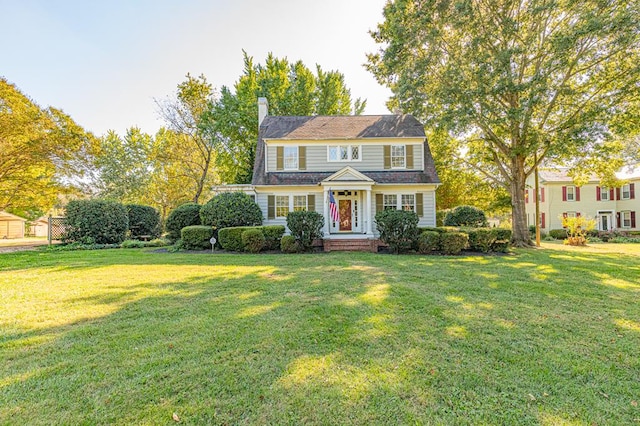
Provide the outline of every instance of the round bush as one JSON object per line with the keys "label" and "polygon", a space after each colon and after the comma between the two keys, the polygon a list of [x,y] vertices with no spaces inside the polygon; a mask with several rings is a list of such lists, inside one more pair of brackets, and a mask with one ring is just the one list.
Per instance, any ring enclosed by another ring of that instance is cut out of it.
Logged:
{"label": "round bush", "polygon": [[298,251],[298,247],[296,243],[296,241],[294,237],[290,235],[287,235],[282,237],[280,245],[280,248],[283,253],[295,253]]}
{"label": "round bush", "polygon": [[65,226],[66,230],[63,240],[66,242],[78,242],[86,244],[118,244],[125,240],[126,234],[129,227],[128,216],[125,207],[121,204],[113,201],[101,200],[75,200],[69,202],[66,208]]}
{"label": "round bush", "polygon": [[419,253],[426,254],[436,251],[440,249],[440,233],[436,231],[424,231],[419,235],[418,240],[418,249]]}
{"label": "round bush", "polygon": [[211,226],[218,230],[222,228],[244,226],[258,226],[262,224],[263,216],[259,207],[249,196],[242,192],[225,192],[215,196],[204,205],[200,212],[201,224]]}
{"label": "round bush", "polygon": [[444,220],[444,226],[484,227],[488,225],[485,214],[482,210],[472,206],[459,206],[446,213]]}
{"label": "round bush", "polygon": [[459,254],[463,249],[467,247],[468,243],[468,236],[466,233],[456,232],[448,232],[440,235],[441,244],[442,250],[445,254],[452,255]]}
{"label": "round bush", "polygon": [[311,249],[314,239],[321,238],[322,236],[322,228],[324,225],[324,217],[319,213],[312,211],[295,211],[289,213],[287,216],[287,225],[296,242],[301,250],[306,251]]}
{"label": "round bush", "polygon": [[210,240],[214,233],[213,228],[209,226],[196,225],[184,227],[181,231],[182,248],[189,250],[197,250],[210,249],[211,247]]}
{"label": "round bush", "polygon": [[194,203],[187,203],[178,207],[172,211],[167,218],[165,227],[168,233],[168,239],[174,242],[181,238],[181,231],[184,227],[196,225],[201,225],[200,216],[201,205]]}
{"label": "round bush", "polygon": [[129,204],[125,206],[128,214],[130,236],[134,238],[142,236],[148,236],[156,239],[160,234],[160,216],[158,211],[150,206],[133,204]]}
{"label": "round bush", "polygon": [[392,252],[397,254],[411,249],[414,245],[417,239],[419,231],[417,226],[419,219],[416,213],[411,211],[397,210],[385,210],[377,213],[375,217],[376,226],[380,234],[380,240],[389,245]]}
{"label": "round bush", "polygon": [[257,253],[261,251],[265,246],[266,239],[261,230],[256,228],[251,228],[244,231],[241,236],[242,240],[245,250],[251,253]]}
{"label": "round bush", "polygon": [[567,238],[568,234],[566,229],[553,229],[549,231],[549,236],[555,239],[561,239],[563,240]]}

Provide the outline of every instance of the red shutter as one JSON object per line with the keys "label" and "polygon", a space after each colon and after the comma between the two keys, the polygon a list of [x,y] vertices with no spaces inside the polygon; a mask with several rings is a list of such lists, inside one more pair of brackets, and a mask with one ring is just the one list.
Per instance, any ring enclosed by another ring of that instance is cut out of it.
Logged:
{"label": "red shutter", "polygon": [[596,199],[597,201],[601,201],[601,188],[598,186],[596,186]]}
{"label": "red shutter", "polygon": [[580,217],[581,215],[580,211],[579,213],[578,211],[576,214],[576,217]]}
{"label": "red shutter", "polygon": [[610,194],[609,199],[611,200],[615,200],[614,194],[614,190],[612,187],[609,192],[610,192]]}
{"label": "red shutter", "polygon": [[617,228],[620,228],[621,226],[621,216],[619,212],[617,213],[616,214],[617,224]]}
{"label": "red shutter", "polygon": [[562,201],[567,201],[567,190],[566,186],[562,186]]}
{"label": "red shutter", "polygon": [[541,193],[540,196],[541,194],[540,198],[541,202],[545,202],[545,189],[544,187],[540,189]]}
{"label": "red shutter", "polygon": [[529,190],[527,189],[525,189],[525,203],[528,203],[529,201]]}
{"label": "red shutter", "polygon": [[632,228],[636,228],[636,213],[635,211],[631,211],[630,213],[631,221],[631,226]]}
{"label": "red shutter", "polygon": [[630,183],[630,199],[634,199],[635,197],[635,185],[634,183]]}
{"label": "red shutter", "polygon": [[620,188],[616,188],[616,196],[617,200],[620,200],[621,198],[621,190]]}
{"label": "red shutter", "polygon": [[543,211],[541,214],[541,228],[546,228],[545,223],[545,214]]}
{"label": "red shutter", "polygon": [[576,186],[575,189],[575,201],[580,201],[580,187]]}

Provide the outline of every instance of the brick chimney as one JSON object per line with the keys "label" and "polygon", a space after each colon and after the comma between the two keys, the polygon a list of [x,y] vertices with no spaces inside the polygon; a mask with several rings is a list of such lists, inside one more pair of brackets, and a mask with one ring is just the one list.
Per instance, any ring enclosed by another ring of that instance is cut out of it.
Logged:
{"label": "brick chimney", "polygon": [[268,115],[268,102],[266,98],[262,97],[258,98],[258,122],[259,126],[260,126],[265,117]]}

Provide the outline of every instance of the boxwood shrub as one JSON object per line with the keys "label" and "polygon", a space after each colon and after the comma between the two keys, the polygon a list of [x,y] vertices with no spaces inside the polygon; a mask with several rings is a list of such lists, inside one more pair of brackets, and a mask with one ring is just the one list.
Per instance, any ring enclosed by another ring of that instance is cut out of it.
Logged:
{"label": "boxwood shrub", "polygon": [[225,192],[217,195],[210,199],[201,209],[200,214],[202,224],[212,226],[218,230],[223,228],[243,226],[254,226],[261,225],[263,218],[262,213],[258,205],[246,194],[242,192]]}
{"label": "boxwood shrub", "polygon": [[126,234],[129,227],[128,217],[126,208],[120,203],[114,201],[102,200],[73,200],[68,203],[66,207],[66,216],[64,221],[66,229],[65,235],[63,237],[63,242],[76,242],[86,244],[118,244],[125,240]]}
{"label": "boxwood shrub", "polygon": [[380,235],[380,240],[389,246],[393,253],[398,253],[407,251],[414,246],[418,236],[418,228],[417,226],[419,219],[415,212],[400,210],[385,210],[377,213],[375,217],[376,226]]}
{"label": "boxwood shrub", "polygon": [[427,254],[436,251],[440,250],[440,239],[441,233],[434,231],[424,231],[419,235],[418,240],[418,252],[423,254]]}
{"label": "boxwood shrub", "polygon": [[280,246],[280,250],[284,253],[296,253],[298,250],[298,245],[294,237],[290,235],[287,235],[282,237]]}
{"label": "boxwood shrub", "polygon": [[165,228],[168,233],[167,238],[173,242],[177,241],[181,235],[181,231],[184,227],[196,225],[201,225],[200,216],[201,205],[194,203],[186,203],[171,211],[166,221]]}
{"label": "boxwood shrub", "polygon": [[295,211],[289,213],[287,216],[287,226],[299,247],[300,250],[307,251],[311,249],[314,239],[321,238],[322,236],[322,228],[324,225],[324,217],[319,213],[312,211]]}
{"label": "boxwood shrub", "polygon": [[444,221],[444,226],[454,226],[477,227],[486,227],[488,223],[487,222],[485,213],[480,209],[473,206],[458,206],[446,214]]}
{"label": "boxwood shrub", "polygon": [[460,253],[464,249],[468,246],[469,239],[467,234],[462,232],[448,232],[440,235],[440,240],[442,251],[446,254],[451,255],[455,255]]}
{"label": "boxwood shrub", "polygon": [[218,230],[218,241],[223,249],[230,251],[244,251],[244,245],[242,239],[242,233],[248,229],[253,229],[253,227],[238,226],[240,227],[229,227]]}
{"label": "boxwood shrub", "polygon": [[261,251],[265,245],[266,240],[262,230],[255,228],[250,228],[243,231],[241,235],[242,243],[245,250],[251,253],[257,253]]}
{"label": "boxwood shrub", "polygon": [[281,239],[285,232],[285,225],[271,225],[260,227],[265,238],[265,250],[276,250],[280,249]]}
{"label": "boxwood shrub", "polygon": [[562,240],[566,239],[568,235],[566,229],[553,229],[549,231],[549,236],[554,238],[557,239],[562,239]]}
{"label": "boxwood shrub", "polygon": [[213,235],[213,228],[209,226],[199,225],[185,226],[181,231],[181,239],[182,243],[181,247],[187,250],[202,250],[211,248],[210,240]]}
{"label": "boxwood shrub", "polygon": [[151,206],[134,204],[129,204],[125,206],[127,210],[129,223],[129,232],[131,238],[137,238],[141,236],[148,236],[152,238],[156,238],[160,236],[161,231],[160,222],[160,216],[158,211]]}

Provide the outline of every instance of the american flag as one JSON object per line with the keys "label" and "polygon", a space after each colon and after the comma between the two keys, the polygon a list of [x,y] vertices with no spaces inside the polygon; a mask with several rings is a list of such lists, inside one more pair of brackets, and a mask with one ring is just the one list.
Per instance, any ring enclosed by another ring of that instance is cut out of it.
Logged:
{"label": "american flag", "polygon": [[331,190],[329,190],[329,203],[330,217],[333,222],[338,222],[339,220],[339,213],[338,208],[337,206]]}

